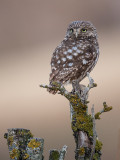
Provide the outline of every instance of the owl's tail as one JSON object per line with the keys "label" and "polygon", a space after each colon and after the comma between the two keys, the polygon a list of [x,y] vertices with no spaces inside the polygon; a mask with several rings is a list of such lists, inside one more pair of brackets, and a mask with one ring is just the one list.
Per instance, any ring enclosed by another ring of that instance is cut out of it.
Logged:
{"label": "owl's tail", "polygon": [[57,92],[58,91],[53,90],[48,88],[47,91],[50,93],[55,95]]}
{"label": "owl's tail", "polygon": [[[55,95],[57,92],[58,91],[48,88],[47,87],[47,91],[50,93]],[[49,85],[50,86],[52,87],[53,86],[52,81],[51,81]]]}

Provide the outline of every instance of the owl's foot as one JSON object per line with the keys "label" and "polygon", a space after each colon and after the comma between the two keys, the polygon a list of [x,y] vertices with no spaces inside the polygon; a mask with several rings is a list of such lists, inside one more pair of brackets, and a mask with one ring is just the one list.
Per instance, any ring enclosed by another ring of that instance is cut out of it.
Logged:
{"label": "owl's foot", "polygon": [[73,94],[77,94],[83,103],[85,103],[85,102],[88,98],[88,91],[89,91],[88,87],[84,86],[86,85],[79,84],[79,81],[75,80],[76,81],[72,81],[73,90],[72,91]]}
{"label": "owl's foot", "polygon": [[73,80],[72,82],[72,86],[73,88],[72,93],[74,93],[78,95],[80,99],[80,96],[81,90],[78,80]]}

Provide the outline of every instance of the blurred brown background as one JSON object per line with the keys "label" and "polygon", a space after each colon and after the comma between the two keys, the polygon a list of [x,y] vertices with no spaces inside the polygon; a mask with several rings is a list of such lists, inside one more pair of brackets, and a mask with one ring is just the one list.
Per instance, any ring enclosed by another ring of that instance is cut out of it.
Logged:
{"label": "blurred brown background", "polygon": [[[9,157],[7,143],[3,136],[6,131],[7,133],[7,128],[25,128],[30,129],[34,136],[45,138],[45,151],[44,149],[45,160],[48,159],[49,150],[55,148],[60,149],[65,143],[68,147],[68,150],[66,160],[74,160],[74,155],[75,145],[71,130],[70,121],[69,103],[65,98],[59,95],[50,95],[45,89],[39,88],[39,84],[48,84],[50,68],[50,61],[52,53],[55,48],[62,40],[65,34],[67,26],[71,21],[78,20],[90,20],[96,27],[99,35],[100,53],[100,57],[98,62],[91,74],[98,86],[98,87],[92,90],[89,97],[90,102],[89,109],[94,103],[96,112],[102,109],[102,103],[105,101],[114,107],[113,111],[103,114],[100,121],[97,121],[97,130],[99,138],[103,143],[103,153],[102,160],[120,160],[120,80],[120,4],[119,0],[110,1],[108,0],[58,0],[0,0],[0,160],[9,160]],[[82,83],[89,83],[86,78]]]}

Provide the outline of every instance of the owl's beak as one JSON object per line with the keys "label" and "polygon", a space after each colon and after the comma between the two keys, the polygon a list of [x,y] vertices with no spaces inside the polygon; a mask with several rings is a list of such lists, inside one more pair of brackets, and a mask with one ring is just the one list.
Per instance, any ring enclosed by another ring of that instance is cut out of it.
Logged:
{"label": "owl's beak", "polygon": [[75,35],[77,39],[78,36],[78,31],[76,29]]}

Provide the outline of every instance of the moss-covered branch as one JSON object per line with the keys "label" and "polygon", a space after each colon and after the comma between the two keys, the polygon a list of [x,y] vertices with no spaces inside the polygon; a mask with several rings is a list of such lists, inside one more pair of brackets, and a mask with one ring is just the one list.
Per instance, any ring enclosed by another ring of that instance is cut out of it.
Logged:
{"label": "moss-covered branch", "polygon": [[[95,81],[90,77],[89,73],[87,74],[89,81],[89,82],[88,86],[80,85],[78,88],[78,81],[77,83],[75,80],[73,88],[74,87],[72,92],[68,92],[63,85],[59,84],[61,83],[54,82],[53,81],[51,85],[40,85],[40,87],[49,89],[55,91],[55,92],[64,96],[68,99],[70,104],[71,120],[71,125],[76,144],[75,157],[76,160],[100,160],[102,144],[98,139],[95,126],[95,119],[100,119],[100,114],[104,113],[102,112],[107,112],[111,110],[112,108],[113,107],[108,107],[106,103],[104,102],[103,104],[104,108],[99,112],[95,114],[94,115],[94,110],[92,107],[92,114],[89,114],[88,111],[88,105],[89,101],[88,100],[88,96],[90,89],[91,89],[97,86],[97,84],[93,82]],[[80,92],[79,90],[80,88]]]}
{"label": "moss-covered branch", "polygon": [[103,108],[104,107],[99,113],[98,111],[95,115],[95,119],[100,119],[100,115],[105,112],[110,112],[108,111],[112,110],[113,107],[111,106],[109,107],[106,103],[105,101],[103,104]]}

